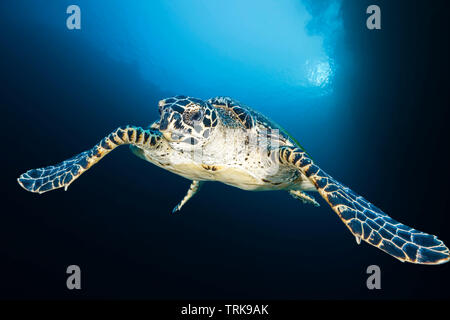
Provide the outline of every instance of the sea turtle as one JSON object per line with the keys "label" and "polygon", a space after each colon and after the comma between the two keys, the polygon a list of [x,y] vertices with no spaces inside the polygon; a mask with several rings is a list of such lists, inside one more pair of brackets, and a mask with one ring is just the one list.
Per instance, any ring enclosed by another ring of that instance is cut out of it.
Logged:
{"label": "sea turtle", "polygon": [[160,167],[189,179],[192,183],[184,199],[174,208],[173,212],[178,211],[197,192],[204,181],[218,181],[241,189],[257,191],[268,190],[285,190],[298,199],[317,206],[316,200],[304,191],[317,191],[333,209],[355,237],[358,244],[363,240],[402,261],[421,264],[438,264],[450,261],[449,249],[435,236],[424,233],[402,224],[391,218],[375,206],[336,180],[319,168],[298,142],[276,123],[245,105],[228,97],[217,97],[205,101],[195,98],[183,96],[176,96],[159,101],[160,119],[145,129],[133,126],[119,127],[92,148],[54,166],[29,170],[18,178],[19,184],[28,191],[42,193],[62,187],[66,190],[72,182],[106,155],[120,145],[128,144],[136,155]]}

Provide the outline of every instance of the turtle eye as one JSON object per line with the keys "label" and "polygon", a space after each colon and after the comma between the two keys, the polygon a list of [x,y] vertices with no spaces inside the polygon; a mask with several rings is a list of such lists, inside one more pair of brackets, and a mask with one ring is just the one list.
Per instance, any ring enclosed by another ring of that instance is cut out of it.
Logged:
{"label": "turtle eye", "polygon": [[198,142],[198,140],[192,137],[190,137],[185,139],[182,141],[191,145],[196,145]]}

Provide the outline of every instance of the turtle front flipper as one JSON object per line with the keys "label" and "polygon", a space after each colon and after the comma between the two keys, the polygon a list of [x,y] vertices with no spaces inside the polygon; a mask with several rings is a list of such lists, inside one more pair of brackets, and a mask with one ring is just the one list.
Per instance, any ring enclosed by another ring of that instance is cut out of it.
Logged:
{"label": "turtle front flipper", "polygon": [[162,135],[157,129],[149,129],[145,130],[139,127],[129,126],[118,128],[102,140],[90,150],[81,153],[56,165],[43,168],[29,170],[18,178],[18,183],[29,192],[42,193],[64,187],[66,191],[70,184],[83,173],[103,158],[107,154],[120,145],[129,144],[141,147],[148,148],[154,147],[161,139]]}
{"label": "turtle front flipper", "polygon": [[172,212],[173,213],[177,212],[177,211],[181,210],[181,209],[185,203],[189,200],[198,192],[200,188],[203,183],[203,181],[201,181],[193,180],[191,184],[187,193],[184,198],[180,201],[180,203],[175,206]]}
{"label": "turtle front flipper", "polygon": [[282,162],[293,166],[300,170],[315,186],[320,194],[337,214],[356,238],[358,243],[361,239],[402,261],[420,264],[441,264],[450,260],[449,250],[442,241],[435,236],[417,230],[398,222],[387,215],[378,208],[331,177],[321,169],[299,148],[282,146],[278,151],[278,159]]}

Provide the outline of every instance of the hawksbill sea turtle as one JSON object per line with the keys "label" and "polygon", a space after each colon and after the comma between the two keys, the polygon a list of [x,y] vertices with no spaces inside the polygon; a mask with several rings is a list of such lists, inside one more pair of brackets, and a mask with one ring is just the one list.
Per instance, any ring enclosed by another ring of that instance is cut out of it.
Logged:
{"label": "hawksbill sea turtle", "polygon": [[311,158],[295,139],[277,124],[261,114],[235,100],[228,97],[217,97],[205,101],[195,98],[183,96],[176,96],[158,101],[160,119],[145,129],[134,126],[119,127],[103,139],[91,149],[53,166],[30,170],[18,177],[18,183],[29,192],[41,193],[64,187],[66,191],[70,184],[82,174],[118,146],[127,144],[136,155],[143,159],[192,181],[191,185],[186,195],[173,211],[177,211],[198,192],[201,185],[206,181],[218,181],[241,189],[254,191],[273,190],[285,190],[298,200],[318,206],[316,200],[305,192],[317,191],[336,213],[355,237],[358,244],[363,240],[402,261],[420,264],[440,264],[450,261],[449,249],[435,236],[421,232],[396,221],[372,204],[324,172]]}

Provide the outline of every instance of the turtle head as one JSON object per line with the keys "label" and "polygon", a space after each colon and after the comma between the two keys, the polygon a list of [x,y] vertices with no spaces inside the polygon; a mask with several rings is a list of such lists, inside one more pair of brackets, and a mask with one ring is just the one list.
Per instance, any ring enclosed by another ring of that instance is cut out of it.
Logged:
{"label": "turtle head", "polygon": [[206,142],[217,125],[217,111],[208,103],[200,99],[183,96],[177,96],[165,99],[159,101],[159,111],[160,115],[159,130],[168,141],[175,142],[192,146],[198,146],[202,145]]}

